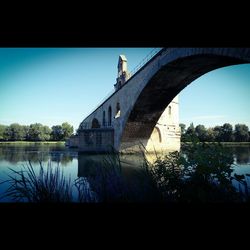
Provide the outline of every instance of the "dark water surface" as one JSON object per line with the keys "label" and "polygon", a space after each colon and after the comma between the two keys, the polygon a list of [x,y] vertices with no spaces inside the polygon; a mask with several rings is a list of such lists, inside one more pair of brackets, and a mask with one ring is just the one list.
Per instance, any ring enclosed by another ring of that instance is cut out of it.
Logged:
{"label": "dark water surface", "polygon": [[[86,172],[90,170],[93,165],[101,165],[103,162],[104,155],[91,155],[78,153],[76,149],[70,149],[61,144],[41,144],[35,145],[13,144],[8,145],[0,144],[0,181],[7,180],[10,173],[9,167],[15,170],[20,170],[23,165],[27,165],[29,160],[37,173],[41,162],[45,167],[50,161],[53,167],[59,165],[62,169],[65,175],[73,181],[78,177],[84,177]],[[234,169],[236,174],[250,174],[250,146],[226,146],[229,147],[234,157]],[[138,168],[142,165],[143,159],[141,154],[134,154],[132,155],[121,155],[121,159],[125,174],[130,178],[129,176],[133,176],[133,172],[138,170]],[[0,196],[7,187],[7,183],[0,185]],[[8,200],[6,199],[0,202],[8,202]]]}

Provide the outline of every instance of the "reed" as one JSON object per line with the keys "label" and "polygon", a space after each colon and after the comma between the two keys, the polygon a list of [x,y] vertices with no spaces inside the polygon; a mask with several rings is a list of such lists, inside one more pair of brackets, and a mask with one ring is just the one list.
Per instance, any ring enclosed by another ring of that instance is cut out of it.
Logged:
{"label": "reed", "polygon": [[72,201],[72,189],[71,180],[66,178],[63,173],[62,169],[58,167],[53,168],[50,161],[48,164],[47,168],[45,168],[40,161],[40,165],[39,174],[35,173],[34,169],[30,161],[27,164],[22,166],[21,170],[17,171],[10,168],[11,174],[7,175],[10,178],[2,183],[8,182],[9,186],[2,197],[7,197],[11,199],[16,202],[68,202]]}

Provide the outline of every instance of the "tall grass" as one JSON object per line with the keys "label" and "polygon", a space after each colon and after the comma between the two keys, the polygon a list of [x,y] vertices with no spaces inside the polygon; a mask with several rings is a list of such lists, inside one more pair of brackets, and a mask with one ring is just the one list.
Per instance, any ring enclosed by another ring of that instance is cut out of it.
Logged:
{"label": "tall grass", "polygon": [[[88,182],[83,178],[79,178],[74,181],[74,184],[72,183],[70,178],[66,179],[62,169],[59,165],[53,167],[49,161],[47,167],[44,167],[40,161],[40,166],[38,174],[35,172],[33,167],[30,161],[27,164],[22,166],[21,170],[17,171],[10,168],[11,173],[8,175],[9,179],[1,183],[7,183],[8,187],[4,194],[1,198],[7,198],[15,202],[31,202],[35,203],[74,202],[95,202],[96,198],[90,189]],[[75,185],[77,192],[77,199],[74,199],[73,194],[73,189]]]}
{"label": "tall grass", "polygon": [[11,174],[8,175],[9,179],[6,181],[9,185],[3,197],[7,197],[17,202],[68,202],[72,201],[72,193],[71,180],[66,180],[66,179],[61,169],[57,167],[53,169],[50,161],[45,171],[44,166],[40,163],[40,167],[39,174],[35,173],[34,169],[30,161],[26,164],[28,165],[23,165],[20,171],[15,170],[10,168]]}
{"label": "tall grass", "polygon": [[77,191],[77,197],[76,202],[83,203],[94,203],[99,202],[99,198],[97,194],[92,190],[88,180],[84,177],[79,177],[81,178],[77,178],[74,182],[74,186],[76,187]]}

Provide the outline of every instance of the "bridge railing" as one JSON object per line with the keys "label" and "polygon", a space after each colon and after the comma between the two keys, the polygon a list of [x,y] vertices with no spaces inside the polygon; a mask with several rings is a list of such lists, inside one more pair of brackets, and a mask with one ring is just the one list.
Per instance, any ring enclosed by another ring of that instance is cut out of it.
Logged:
{"label": "bridge railing", "polygon": [[130,78],[145,65],[147,62],[161,50],[161,48],[155,48],[151,51],[150,52],[144,59],[143,57],[143,59],[134,69],[129,72],[129,76],[128,80]]}
{"label": "bridge railing", "polygon": [[[137,72],[150,60],[163,48],[153,48],[155,49],[151,50],[149,54],[144,58],[143,59],[133,70],[129,72],[129,76],[127,80],[124,84],[125,85],[128,80]],[[89,114],[91,114],[107,99],[116,92],[120,90],[113,89],[113,90],[109,92],[109,93],[105,95],[105,97],[101,99],[101,100],[95,108],[93,108]]]}
{"label": "bridge railing", "polygon": [[95,129],[102,128],[102,129],[109,128],[113,128],[113,123],[111,123],[111,124],[107,122],[100,124],[100,127],[92,127],[93,123],[92,125],[92,122],[84,122],[80,124],[79,129],[93,129],[97,128]]}

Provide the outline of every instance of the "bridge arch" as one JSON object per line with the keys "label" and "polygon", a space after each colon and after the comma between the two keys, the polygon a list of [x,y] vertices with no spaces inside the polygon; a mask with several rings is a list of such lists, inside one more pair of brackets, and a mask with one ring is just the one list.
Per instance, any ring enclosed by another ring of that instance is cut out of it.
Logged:
{"label": "bridge arch", "polygon": [[156,142],[157,142],[161,143],[162,141],[162,135],[160,129],[156,126],[155,128],[154,126],[153,134],[157,135],[156,136]]}
{"label": "bridge arch", "polygon": [[[250,49],[231,48],[225,49],[227,48],[179,48],[174,50],[167,55],[164,55],[164,50],[158,55],[159,59],[152,68],[154,72],[149,78],[147,74],[148,81],[147,79],[142,85],[141,83],[133,104],[124,116],[121,133],[118,140],[119,144],[119,151],[142,143],[146,146],[160,117],[173,98],[177,95],[188,85],[201,76],[213,70],[227,66],[241,64],[250,62]],[[171,107],[167,112],[171,114]]]}

